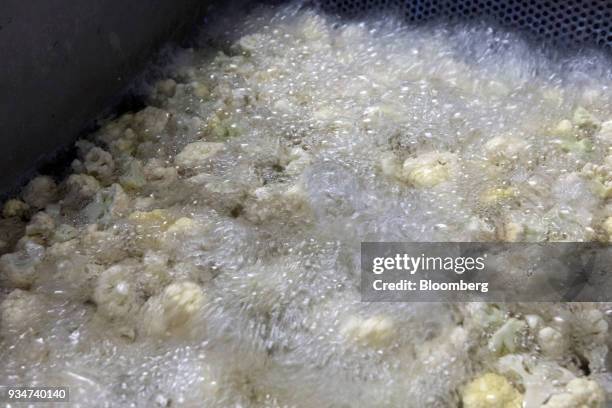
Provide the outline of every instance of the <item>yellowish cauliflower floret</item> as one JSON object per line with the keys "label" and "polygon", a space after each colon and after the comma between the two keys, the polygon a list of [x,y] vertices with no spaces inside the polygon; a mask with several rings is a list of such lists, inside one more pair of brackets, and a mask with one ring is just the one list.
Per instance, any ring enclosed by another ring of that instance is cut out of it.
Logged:
{"label": "yellowish cauliflower floret", "polygon": [[28,214],[29,208],[28,204],[18,199],[10,199],[5,202],[2,212],[3,217],[7,218],[14,217],[19,217],[21,218]]}
{"label": "yellowish cauliflower floret", "polygon": [[598,118],[582,106],[575,109],[573,116],[573,123],[577,126],[581,128],[588,129],[595,129],[599,127],[601,123]]}
{"label": "yellowish cauliflower floret", "polygon": [[543,406],[543,408],[603,408],[606,398],[604,390],[594,381],[583,378],[575,378],[568,383],[565,388],[565,392],[553,395]]}
{"label": "yellowish cauliflower floret", "polygon": [[505,161],[516,161],[520,159],[522,155],[526,153],[529,147],[528,143],[516,137],[510,136],[498,136],[490,140],[485,144],[484,148],[488,158],[494,162]]}
{"label": "yellowish cauliflower floret", "polygon": [[198,227],[198,223],[192,219],[187,217],[181,217],[168,227],[167,232],[175,234],[178,233],[183,233],[191,231]]}
{"label": "yellowish cauliflower floret", "polygon": [[603,222],[602,226],[605,232],[607,233],[609,241],[610,240],[612,240],[612,216],[610,216]]}
{"label": "yellowish cauliflower floret", "polygon": [[396,329],[393,320],[386,316],[378,315],[367,318],[363,318],[358,316],[351,316],[342,326],[340,330],[344,336],[363,345],[375,348],[387,346],[392,342],[396,332]]}
{"label": "yellowish cauliflower floret", "polygon": [[142,330],[150,334],[156,335],[173,334],[179,334],[188,329],[189,324],[197,315],[202,309],[205,303],[205,296],[201,287],[193,282],[184,281],[171,284],[167,286],[161,294],[153,297],[148,300],[143,310]]}
{"label": "yellowish cauliflower floret", "polygon": [[48,204],[53,202],[56,198],[57,194],[57,185],[51,177],[45,176],[38,176],[28,183],[22,192],[23,200],[30,206],[38,209],[43,208]]}
{"label": "yellowish cauliflower floret", "polygon": [[559,122],[552,130],[552,134],[557,136],[568,137],[566,136],[571,136],[573,132],[573,125],[571,121],[567,119],[564,119]]}
{"label": "yellowish cauliflower floret", "polygon": [[485,191],[481,196],[481,201],[485,204],[493,204],[515,197],[517,194],[517,190],[511,187],[507,187],[505,188],[493,188]]}
{"label": "yellowish cauliflower floret", "polygon": [[522,394],[504,377],[494,373],[487,373],[471,381],[463,390],[462,395],[463,408],[522,408]]}
{"label": "yellowish cauliflower floret", "polygon": [[139,160],[133,159],[129,163],[124,170],[123,174],[119,177],[119,182],[124,189],[128,190],[137,190],[142,188],[146,184],[146,180],[144,170],[142,164]]}
{"label": "yellowish cauliflower floret", "polygon": [[138,312],[141,302],[137,290],[134,277],[131,269],[122,265],[114,265],[103,272],[98,278],[94,292],[93,299],[97,306],[100,313],[105,316],[112,319],[117,318],[126,318]]}
{"label": "yellowish cauliflower floret", "polygon": [[433,187],[450,179],[454,172],[457,158],[455,154],[444,152],[429,152],[418,156],[414,158],[409,158],[405,160],[402,166],[400,174],[398,178],[416,187],[424,188]]}
{"label": "yellowish cauliflower floret", "polygon": [[41,236],[45,239],[49,238],[53,235],[55,227],[55,221],[50,215],[43,211],[42,211],[35,214],[30,221],[30,222],[26,227],[26,235],[31,236],[37,235]]}
{"label": "yellowish cauliflower floret", "polygon": [[201,141],[188,144],[175,158],[175,164],[183,168],[193,168],[201,166],[207,162],[207,160],[216,154],[224,148],[224,143],[206,142]]}

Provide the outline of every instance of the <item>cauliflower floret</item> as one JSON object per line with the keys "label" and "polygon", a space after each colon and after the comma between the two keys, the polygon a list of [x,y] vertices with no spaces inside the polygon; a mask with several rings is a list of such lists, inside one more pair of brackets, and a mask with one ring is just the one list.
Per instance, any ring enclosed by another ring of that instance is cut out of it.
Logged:
{"label": "cauliflower floret", "polygon": [[143,330],[153,335],[176,334],[182,333],[189,328],[190,324],[197,315],[202,309],[205,303],[205,295],[201,287],[193,282],[185,281],[172,284],[166,287],[162,293],[149,299],[146,304],[143,311]]}
{"label": "cauliflower floret", "polygon": [[23,246],[23,249],[17,252],[5,254],[0,257],[0,281],[4,280],[8,281],[9,285],[19,288],[28,288],[36,280],[37,274],[37,267],[41,262],[45,253],[44,247],[28,239]]}
{"label": "cauliflower floret", "polygon": [[67,191],[66,196],[62,199],[62,204],[68,206],[75,207],[77,208],[91,200],[101,188],[100,184],[97,179],[89,175],[83,174],[71,174],[65,182],[65,187]]}
{"label": "cauliflower floret", "polygon": [[57,186],[55,182],[51,177],[45,176],[38,176],[29,182],[23,190],[22,192],[22,196],[25,202],[32,207],[40,209],[45,207],[48,204],[56,200],[57,192]]}
{"label": "cauliflower floret", "polygon": [[537,336],[538,344],[543,353],[547,356],[554,358],[562,357],[565,353],[567,348],[567,342],[564,335],[557,329],[550,327],[544,327],[538,331]]}
{"label": "cauliflower floret", "polygon": [[398,178],[416,187],[433,187],[451,178],[456,169],[455,168],[457,158],[455,154],[444,152],[429,152],[418,156],[414,158],[409,158],[404,161]]}
{"label": "cauliflower floret", "polygon": [[503,188],[494,188],[487,190],[481,195],[480,200],[483,203],[489,205],[498,203],[515,197],[518,193],[516,189],[511,187],[507,187]]}
{"label": "cauliflower floret", "polygon": [[542,406],[544,402],[559,391],[559,387],[567,383],[576,378],[574,374],[555,363],[541,360],[536,364],[533,359],[522,355],[507,355],[498,360],[497,367],[502,374],[509,375],[518,376],[521,384],[525,390],[523,398],[523,406],[526,408],[538,408]]}
{"label": "cauliflower floret", "polygon": [[177,82],[170,78],[167,79],[161,80],[156,83],[155,88],[158,93],[165,96],[169,98],[173,96],[174,96],[176,90]]}
{"label": "cauliflower floret", "polygon": [[0,331],[3,335],[16,334],[21,333],[30,328],[35,327],[44,310],[44,305],[39,296],[24,290],[14,289],[0,304]]}
{"label": "cauliflower floret", "polygon": [[600,130],[596,133],[595,137],[601,142],[605,145],[608,146],[612,145],[612,120],[602,122]]}
{"label": "cauliflower floret", "polygon": [[566,136],[571,136],[573,132],[573,125],[571,121],[566,119],[564,119],[559,122],[552,130],[552,134],[557,136],[568,137]]}
{"label": "cauliflower floret", "polygon": [[128,190],[137,190],[142,188],[146,184],[146,180],[144,170],[142,164],[139,160],[134,159],[130,160],[125,169],[123,174],[119,177],[119,182],[124,189]]}
{"label": "cauliflower floret", "polygon": [[26,227],[26,236],[33,236],[38,235],[46,240],[50,238],[54,232],[55,226],[55,221],[50,215],[43,211],[42,211],[35,214],[30,221],[30,222]]}
{"label": "cauliflower floret", "polygon": [[516,137],[510,136],[498,136],[488,141],[484,146],[484,148],[488,158],[494,162],[507,161],[515,161],[519,160],[521,155],[528,151],[529,145],[528,143]]}
{"label": "cauliflower floret", "polygon": [[164,110],[149,106],[135,114],[132,123],[132,127],[135,132],[145,140],[154,138],[160,134],[166,127],[170,118],[170,114]]}
{"label": "cauliflower floret", "polygon": [[65,224],[60,224],[53,233],[52,239],[54,243],[59,243],[68,241],[73,239],[78,236],[78,230],[72,226]]}
{"label": "cauliflower floret", "polygon": [[191,231],[198,227],[198,223],[192,219],[187,217],[182,217],[178,219],[169,227],[166,232],[174,234],[183,233]]}
{"label": "cauliflower floret", "polygon": [[98,222],[105,224],[114,219],[124,216],[127,212],[129,210],[130,202],[129,198],[119,184],[112,184],[111,186],[98,192],[95,197],[94,201],[89,204],[83,211],[87,218],[92,223]]}
{"label": "cauliflower floret", "polygon": [[173,182],[178,178],[178,173],[176,167],[164,167],[163,162],[158,159],[150,159],[144,167],[144,173],[147,180],[151,182],[160,187],[164,187]]}
{"label": "cauliflower floret", "polygon": [[22,218],[26,216],[29,210],[29,206],[24,202],[18,199],[10,199],[5,202],[3,208],[2,215],[6,218],[14,217],[18,217]]}
{"label": "cauliflower floret", "polygon": [[606,218],[602,225],[603,230],[606,232],[609,241],[612,241],[612,216]]}
{"label": "cauliflower floret", "polygon": [[284,170],[287,174],[294,175],[299,175],[311,164],[312,160],[311,155],[302,149],[302,148],[296,147],[290,150],[287,158],[287,162]]}
{"label": "cauliflower floret", "polygon": [[605,392],[596,382],[583,378],[575,378],[566,385],[565,392],[553,395],[543,406],[543,408],[602,408],[606,400]]}
{"label": "cauliflower floret", "polygon": [[526,328],[526,322],[513,318],[512,318],[507,321],[494,333],[489,341],[488,347],[492,351],[498,354],[502,354],[505,352],[513,352],[518,348],[517,339],[518,335]]}
{"label": "cauliflower floret", "polygon": [[463,408],[522,408],[522,394],[504,377],[494,373],[487,373],[470,382],[463,390],[462,395]]}
{"label": "cauliflower floret", "polygon": [[345,321],[340,330],[341,334],[345,337],[364,345],[375,348],[387,346],[393,339],[396,332],[395,325],[392,319],[386,316],[378,315],[367,318],[363,318],[358,316],[352,316]]}
{"label": "cauliflower floret", "polygon": [[137,313],[141,305],[141,299],[137,291],[132,269],[126,266],[120,265],[114,265],[106,270],[98,277],[93,296],[93,300],[96,304],[100,313],[106,317],[112,319],[133,316]]}
{"label": "cauliflower floret", "polygon": [[85,252],[95,259],[96,262],[106,264],[120,261],[127,256],[127,246],[124,238],[119,235],[117,229],[110,229],[106,231],[100,231],[97,224],[92,224],[86,228],[84,233],[81,238],[81,245]]}
{"label": "cauliflower floret", "polygon": [[85,157],[84,167],[86,172],[97,179],[104,184],[111,183],[115,168],[115,164],[111,154],[108,152],[98,147],[94,147],[89,151]]}
{"label": "cauliflower floret", "polygon": [[193,168],[201,166],[206,163],[206,161],[224,148],[224,143],[208,142],[195,142],[187,145],[184,148],[175,158],[175,164],[183,168]]}
{"label": "cauliflower floret", "polygon": [[601,123],[597,117],[593,115],[593,114],[583,107],[579,106],[579,107],[575,109],[573,116],[573,123],[580,128],[587,129],[597,129]]}
{"label": "cauliflower floret", "polygon": [[607,163],[599,165],[591,163],[585,164],[581,171],[582,175],[591,181],[591,187],[592,191],[602,198],[605,199],[612,197],[612,166]]}
{"label": "cauliflower floret", "polygon": [[262,223],[274,219],[280,218],[284,220],[297,219],[302,221],[308,218],[310,214],[310,208],[306,194],[300,184],[287,187],[283,185],[263,186],[255,190],[251,199],[247,203],[244,209],[245,217],[252,222],[257,223]]}
{"label": "cauliflower floret", "polygon": [[170,277],[168,263],[169,257],[161,252],[147,251],[143,257],[143,270],[138,275],[138,279],[145,295],[152,296],[156,294],[169,283]]}

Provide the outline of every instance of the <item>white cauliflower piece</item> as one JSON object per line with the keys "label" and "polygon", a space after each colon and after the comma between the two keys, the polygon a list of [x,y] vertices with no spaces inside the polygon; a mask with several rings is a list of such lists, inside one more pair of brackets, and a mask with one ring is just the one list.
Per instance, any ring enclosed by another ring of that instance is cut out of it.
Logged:
{"label": "white cauliflower piece", "polygon": [[175,164],[183,168],[195,168],[201,166],[207,162],[207,160],[216,154],[224,148],[224,143],[208,142],[201,142],[189,143],[175,158]]}
{"label": "white cauliflower piece", "polygon": [[67,191],[65,196],[62,201],[62,204],[67,206],[78,207],[90,201],[101,188],[100,184],[97,179],[89,175],[83,174],[71,174],[65,182],[65,187]]}
{"label": "white cauliflower piece", "polygon": [[169,283],[170,277],[168,263],[169,257],[163,253],[152,251],[147,251],[143,257],[143,269],[138,275],[138,280],[145,294],[145,295],[152,296],[157,294]]}
{"label": "white cauliflower piece", "polygon": [[50,238],[53,235],[55,227],[55,221],[50,215],[43,211],[37,213],[31,218],[30,222],[26,227],[26,236],[33,236],[38,235],[44,238],[45,240]]}
{"label": "white cauliflower piece", "polygon": [[290,150],[287,158],[287,162],[285,166],[285,172],[291,175],[298,175],[302,173],[312,162],[312,158],[310,154],[305,151],[302,148],[296,147]]}
{"label": "white cauliflower piece", "polygon": [[559,387],[567,383],[576,378],[574,374],[555,363],[541,360],[539,363],[534,363],[533,359],[520,355],[511,354],[503,357],[498,360],[497,367],[501,374],[518,376],[521,384],[525,390],[523,397],[523,407],[528,408],[538,408],[553,395],[559,391]]}
{"label": "white cauliflower piece", "polygon": [[26,240],[22,250],[14,253],[3,254],[0,258],[0,280],[6,280],[10,286],[21,288],[28,288],[37,279],[37,267],[41,262],[45,254],[45,248],[41,245],[29,240]]}
{"label": "white cauliflower piece", "polygon": [[573,114],[573,123],[580,128],[587,129],[597,129],[601,123],[598,118],[582,106],[578,106],[575,110]]}
{"label": "white cauliflower piece", "polygon": [[395,336],[396,330],[393,320],[389,317],[380,315],[376,315],[368,318],[363,318],[359,316],[351,316],[343,324],[340,329],[341,334],[347,338],[366,346],[377,348],[386,346],[390,344]]}
{"label": "white cauliflower piece", "polygon": [[492,336],[488,344],[489,349],[495,353],[502,354],[507,351],[512,353],[518,348],[517,338],[521,332],[526,328],[526,323],[515,318],[511,318],[503,324]]}
{"label": "white cauliflower piece", "polygon": [[55,182],[51,177],[45,176],[38,176],[29,182],[23,190],[22,193],[23,200],[32,207],[40,209],[45,207],[46,205],[55,201],[57,194],[57,186]]}
{"label": "white cauliflower piece", "polygon": [[507,161],[515,161],[519,160],[521,155],[528,151],[529,145],[527,142],[516,137],[510,136],[497,136],[487,142],[484,146],[484,148],[488,158],[494,162]]}
{"label": "white cauliflower piece", "polygon": [[126,215],[130,207],[130,200],[119,184],[113,184],[109,187],[101,190],[97,193],[93,202],[92,202],[84,208],[83,212],[91,223],[100,222],[103,224],[108,223],[109,221]]}
{"label": "white cauliflower piece", "polygon": [[106,317],[112,319],[133,316],[137,313],[141,305],[141,300],[136,287],[132,269],[126,266],[120,265],[113,265],[102,273],[98,278],[93,295],[93,300],[96,304],[100,313]]}
{"label": "white cauliflower piece", "polygon": [[602,122],[600,130],[595,134],[595,138],[597,139],[605,145],[607,146],[611,146],[612,144],[612,120]]}
{"label": "white cauliflower piece", "polygon": [[111,182],[115,169],[115,164],[112,155],[108,152],[98,147],[94,147],[89,151],[85,157],[84,167],[86,172],[97,179],[103,184],[107,184]]}
{"label": "white cauliflower piece", "polygon": [[568,345],[565,336],[557,329],[550,327],[544,327],[539,330],[537,334],[537,341],[540,348],[545,355],[554,358],[562,357],[565,353]]}
{"label": "white cauliflower piece", "polygon": [[281,219],[285,220],[296,219],[302,221],[306,220],[311,214],[307,196],[301,185],[297,184],[292,186],[278,185],[264,186],[256,189],[253,193],[252,197],[246,203],[244,210],[245,217],[250,221],[256,223],[262,223],[274,219]]}
{"label": "white cauliflower piece", "polygon": [[594,381],[583,378],[575,378],[568,383],[565,388],[565,392],[553,395],[542,407],[545,408],[603,408],[606,401],[605,393],[599,384]]}
{"label": "white cauliflower piece", "polygon": [[201,287],[195,283],[188,281],[184,281],[171,284],[164,289],[163,293],[153,297],[148,300],[143,310],[142,329],[146,332],[153,335],[176,334],[182,333],[189,328],[190,324],[204,306],[206,299],[205,295]]}
{"label": "white cauliflower piece", "polygon": [[18,217],[22,218],[26,216],[29,210],[29,206],[24,202],[18,199],[10,199],[5,202],[2,212],[3,217],[7,218],[14,217]]}
{"label": "white cauliflower piece", "polygon": [[39,296],[24,290],[14,289],[0,304],[0,332],[4,335],[15,334],[19,334],[27,330],[36,326],[41,317],[41,314],[44,313],[44,305]]}
{"label": "white cauliflower piece", "polygon": [[145,140],[154,138],[164,131],[170,119],[170,114],[164,110],[149,106],[135,114],[132,123],[132,127],[135,132]]}
{"label": "white cauliflower piece", "polygon": [[455,154],[444,152],[429,152],[418,156],[414,158],[409,158],[404,161],[398,178],[416,187],[426,188],[435,186],[451,178],[456,169],[456,164],[457,158]]}
{"label": "white cauliflower piece", "polygon": [[498,374],[492,373],[486,373],[467,384],[462,392],[462,400],[464,408],[522,408],[522,395],[506,378]]}
{"label": "white cauliflower piece", "polygon": [[176,167],[165,167],[162,161],[158,159],[150,159],[144,167],[144,174],[147,180],[160,187],[164,187],[178,179],[178,173]]}

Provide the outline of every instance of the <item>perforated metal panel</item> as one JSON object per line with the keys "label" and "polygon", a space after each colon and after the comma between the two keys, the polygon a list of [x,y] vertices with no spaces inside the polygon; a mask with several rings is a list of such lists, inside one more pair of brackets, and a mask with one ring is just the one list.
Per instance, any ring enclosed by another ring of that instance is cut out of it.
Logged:
{"label": "perforated metal panel", "polygon": [[403,19],[413,22],[425,21],[442,18],[448,20],[461,21],[477,18],[485,18],[507,27],[519,29],[537,39],[548,39],[555,43],[565,45],[585,45],[612,50],[612,1],[605,0],[571,1],[531,0],[402,0],[317,0],[317,4],[328,12],[336,13],[346,17],[358,17],[383,10],[394,14]]}

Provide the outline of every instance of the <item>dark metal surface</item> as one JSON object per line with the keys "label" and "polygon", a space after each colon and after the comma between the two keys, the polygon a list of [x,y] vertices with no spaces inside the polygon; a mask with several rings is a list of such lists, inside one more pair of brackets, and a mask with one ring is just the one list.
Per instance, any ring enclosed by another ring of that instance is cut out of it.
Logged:
{"label": "dark metal surface", "polygon": [[83,128],[103,110],[116,102],[121,92],[162,44],[171,38],[178,39],[189,32],[202,13],[203,0],[31,0],[3,0],[0,4],[0,153],[0,192],[16,186],[32,174],[28,172],[60,148],[68,145]]}

